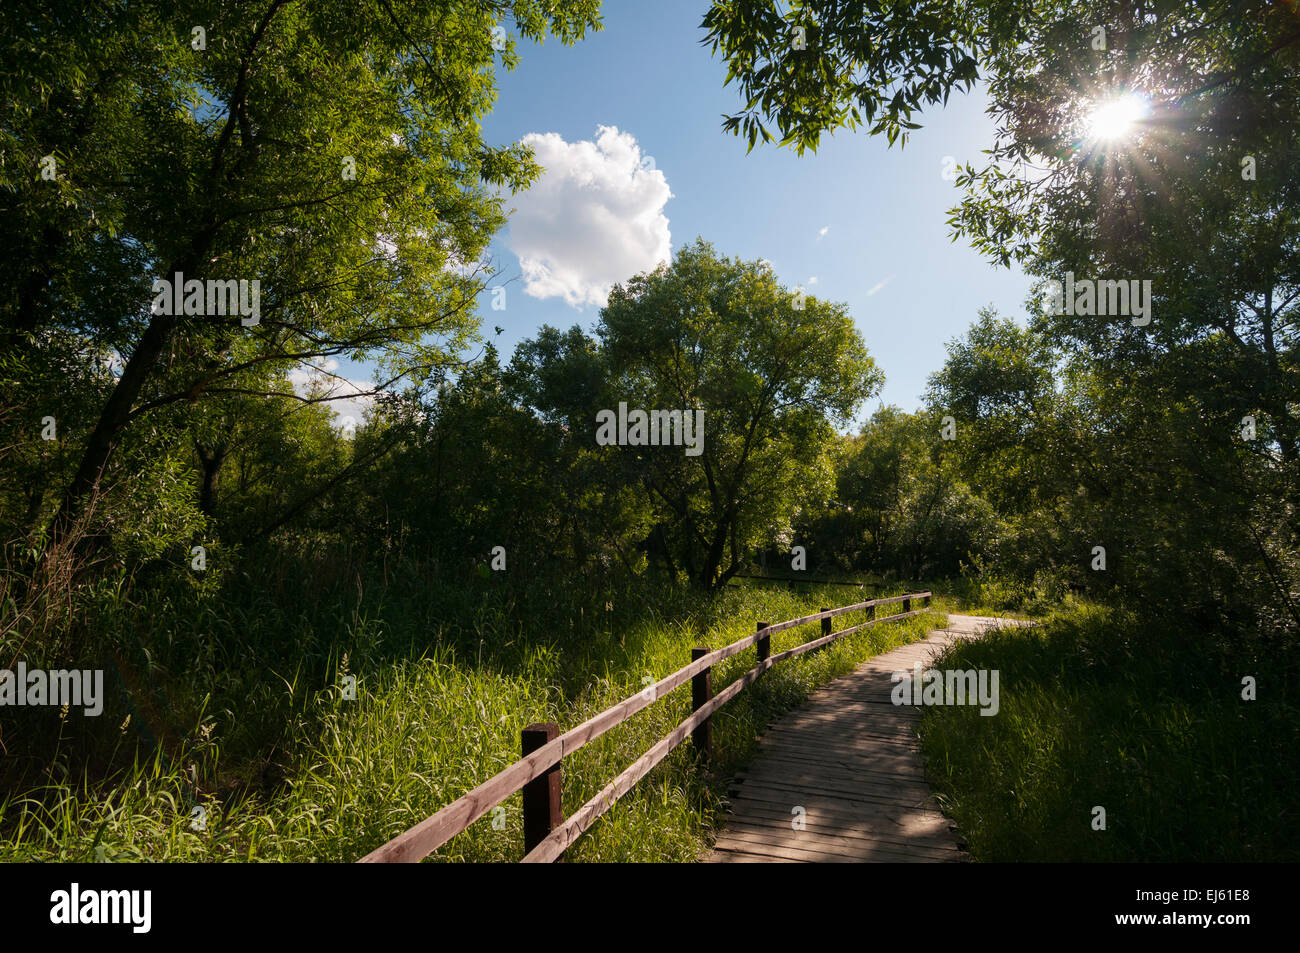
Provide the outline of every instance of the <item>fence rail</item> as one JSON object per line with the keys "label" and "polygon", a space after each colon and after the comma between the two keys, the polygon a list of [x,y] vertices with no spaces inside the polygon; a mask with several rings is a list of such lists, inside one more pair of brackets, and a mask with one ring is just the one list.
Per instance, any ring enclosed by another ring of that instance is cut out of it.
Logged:
{"label": "fence rail", "polygon": [[[672,750],[689,736],[703,758],[708,759],[710,746],[709,719],[712,714],[779,661],[810,652],[871,625],[903,619],[925,610],[910,608],[914,599],[930,605],[932,592],[925,591],[852,604],[769,625],[759,621],[755,634],[715,650],[693,648],[691,663],[562,734],[553,723],[532,724],[522,732],[522,758],[445,807],[363,857],[359,863],[418,862],[516,792],[523,791],[525,862],[554,862],[597,819]],[[687,682],[692,681],[692,714],[567,819],[561,818],[561,769],[563,759]],[[755,645],[758,663],[714,696],[711,689],[711,667]],[[822,636],[775,655],[770,655],[771,635],[820,620]],[[837,616],[867,609],[872,617],[865,622],[834,633],[832,619]],[[903,612],[877,619],[875,607],[903,602]]]}

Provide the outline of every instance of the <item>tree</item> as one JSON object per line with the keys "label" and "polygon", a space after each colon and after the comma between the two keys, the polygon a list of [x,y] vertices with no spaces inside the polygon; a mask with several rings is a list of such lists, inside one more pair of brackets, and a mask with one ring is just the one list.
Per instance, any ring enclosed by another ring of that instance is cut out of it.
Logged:
{"label": "tree", "polygon": [[960,462],[961,470],[977,491],[1004,510],[1032,511],[1038,499],[1038,488],[1052,481],[1043,466],[1058,458],[1064,447],[1053,442],[1056,396],[1054,371],[1059,358],[1041,334],[1025,329],[985,308],[961,339],[949,342],[946,364],[930,378],[926,396],[929,409],[936,419],[951,418],[950,438],[941,444],[948,455]]}
{"label": "tree", "polygon": [[522,343],[508,369],[501,370],[494,347],[423,402],[405,422],[392,413],[374,430],[357,436],[361,443],[384,440],[388,428],[400,439],[357,494],[354,522],[360,542],[437,558],[455,566],[488,566],[493,548],[503,546],[511,575],[561,563],[571,572],[623,564],[636,568],[638,541],[644,536],[646,504],[637,484],[604,464],[593,441],[581,440],[559,419],[536,409],[555,395],[546,385],[564,386],[563,376],[553,373],[566,364],[560,341],[593,343],[576,329],[565,336],[544,327],[536,339]]}
{"label": "tree", "polygon": [[[52,526],[57,539],[81,516],[123,441],[168,406],[238,394],[270,394],[250,372],[286,373],[301,362],[336,355],[381,358],[391,380],[426,375],[458,352],[478,327],[473,308],[483,269],[473,267],[504,215],[495,187],[524,188],[539,172],[525,148],[484,143],[479,122],[494,98],[493,70],[517,62],[513,39],[498,52],[493,30],[508,16],[517,35],[539,41],[548,30],[569,44],[597,25],[595,0],[556,5],[537,0],[346,0],[342,4],[265,0],[243,3],[144,3],[61,11],[7,4],[0,16],[5,74],[0,80],[0,208],[7,223],[0,250],[4,348],[25,360],[76,339],[70,358],[108,348],[123,362],[81,445],[79,461],[62,487]],[[260,281],[260,314],[171,314],[159,306],[154,281],[181,273],[186,281]]]}
{"label": "tree", "polygon": [[835,424],[847,421],[861,403],[878,390],[883,380],[844,307],[781,288],[768,265],[719,257],[708,243],[700,240],[678,252],[673,261],[613,289],[596,328],[609,370],[608,409],[625,402],[629,409],[703,411],[703,431],[700,455],[688,457],[679,447],[605,447],[606,456],[625,458],[651,495],[666,547],[697,585],[722,587],[742,567],[754,545],[784,534],[801,506],[826,498],[831,488],[830,449]]}
{"label": "tree", "polygon": [[775,141],[769,125],[776,126],[781,145],[793,144],[799,153],[816,148],[823,133],[868,122],[871,134],[885,133],[891,143],[919,126],[909,119],[920,104],[945,103],[952,89],[970,88],[978,74],[978,53],[984,36],[977,23],[963,16],[965,4],[934,0],[904,4],[879,0],[851,4],[841,0],[796,0],[784,12],[774,0],[715,0],[703,20],[707,43],[728,62],[727,84],[738,79],[746,109],[724,119],[725,130],[746,136],[751,149],[758,140]]}
{"label": "tree", "polygon": [[995,523],[994,509],[966,485],[953,461],[943,456],[940,415],[922,412],[910,414],[886,406],[874,413],[859,435],[848,437],[837,464],[835,500],[810,516],[808,532],[845,570],[869,570],[884,577],[919,579],[955,576],[972,553],[982,552]]}

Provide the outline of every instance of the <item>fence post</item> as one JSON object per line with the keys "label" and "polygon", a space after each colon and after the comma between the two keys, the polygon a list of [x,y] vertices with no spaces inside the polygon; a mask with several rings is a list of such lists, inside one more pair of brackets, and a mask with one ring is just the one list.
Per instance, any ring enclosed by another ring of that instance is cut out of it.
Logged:
{"label": "fence post", "polygon": [[[823,636],[827,636],[832,633],[833,621],[830,617],[821,619],[821,632]],[[822,607],[818,610],[823,613],[831,610],[826,607]]]}
{"label": "fence post", "polygon": [[928,608],[931,604],[931,593],[927,592],[923,599],[923,606]]}
{"label": "fence post", "polygon": [[911,601],[913,601],[909,598],[903,600],[903,609],[904,613],[911,612]]}
{"label": "fence post", "polygon": [[[711,666],[706,668],[692,677],[692,712],[697,711],[712,698],[711,681]],[[706,718],[692,731],[692,742],[698,757],[706,761],[711,757],[710,719]],[[710,649],[697,647],[691,650],[691,660],[694,661],[708,654]]]}
{"label": "fence post", "polygon": [[[543,774],[525,784],[522,789],[522,798],[525,853],[529,852],[548,836],[562,821],[561,788],[561,762],[557,762]],[[525,757],[559,736],[559,725],[552,723],[533,723],[521,731],[522,753]]]}
{"label": "fence post", "polygon": [[[757,658],[759,662],[766,660],[770,654],[770,636],[766,636],[758,639],[756,644],[757,654]],[[766,622],[757,622],[756,631],[760,633],[765,629],[769,627],[770,623]]]}
{"label": "fence post", "polygon": [[876,616],[876,607],[874,604],[866,608],[867,616],[869,620],[874,620]]}

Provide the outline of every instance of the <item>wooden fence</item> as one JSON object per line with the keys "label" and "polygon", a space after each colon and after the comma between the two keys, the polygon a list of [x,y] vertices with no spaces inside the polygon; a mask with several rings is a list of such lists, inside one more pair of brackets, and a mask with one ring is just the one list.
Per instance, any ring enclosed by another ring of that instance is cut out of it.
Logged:
{"label": "wooden fence", "polygon": [[[716,650],[693,648],[691,663],[561,735],[556,723],[532,724],[522,732],[522,758],[447,806],[363,857],[361,863],[418,862],[519,790],[523,793],[525,862],[554,862],[587,828],[684,739],[690,737],[702,758],[708,759],[710,748],[709,716],[779,661],[813,651],[870,625],[902,619],[926,610],[910,608],[914,599],[929,605],[932,593],[927,591],[886,598],[874,599],[774,624],[759,622],[756,633]],[[564,758],[689,681],[692,685],[692,714],[567,819],[561,816],[561,764]],[[712,666],[755,645],[758,664],[716,694],[711,693]],[[820,620],[822,636],[775,655],[770,654],[771,635]],[[865,609],[872,616],[864,623],[833,633],[833,617]],[[877,619],[876,606],[902,602],[903,612]]]}

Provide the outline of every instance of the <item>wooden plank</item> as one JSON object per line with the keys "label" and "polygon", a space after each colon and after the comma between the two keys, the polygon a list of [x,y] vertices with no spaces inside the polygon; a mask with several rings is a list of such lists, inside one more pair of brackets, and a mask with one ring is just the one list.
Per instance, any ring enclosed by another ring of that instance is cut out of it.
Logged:
{"label": "wooden plank", "polygon": [[738,848],[716,848],[709,858],[717,862],[750,863],[784,863],[788,862],[805,863],[813,862],[808,860],[795,860],[785,857],[780,857],[765,853],[758,853]]}
{"label": "wooden plank", "polygon": [[749,779],[728,789],[727,798],[732,803],[742,799],[765,801],[789,809],[795,805],[807,806],[813,803],[833,805],[846,812],[937,810],[936,804],[928,801],[928,796],[914,791],[901,792],[890,788],[857,789],[851,792],[821,787],[820,782],[798,784],[776,781],[762,777]]}
{"label": "wooden plank", "polygon": [[[748,831],[751,835],[767,837],[779,841],[787,836],[787,832],[828,841],[842,842],[842,847],[855,849],[862,845],[883,844],[895,849],[913,846],[943,859],[947,854],[960,854],[957,836],[949,831],[941,835],[922,837],[905,832],[900,826],[886,826],[882,821],[873,828],[864,827],[810,826],[800,831],[790,831],[790,824],[771,819],[736,818],[728,820],[727,832]],[[780,824],[780,829],[775,829],[776,824]]]}
{"label": "wooden plank", "polygon": [[[832,618],[837,616],[867,609],[873,609],[877,606],[895,603],[927,594],[919,593],[866,601],[828,611],[812,614],[772,625],[766,630],[769,635],[813,622],[818,622],[825,618]],[[925,609],[901,613],[896,615],[875,620],[881,622],[906,616],[929,610]]]}
{"label": "wooden plank", "polygon": [[857,744],[837,744],[832,737],[815,737],[809,734],[788,733],[774,739],[767,745],[763,745],[761,749],[784,747],[832,756],[861,757],[872,758],[887,750],[903,753],[919,751],[920,743],[919,737],[913,732],[890,735],[875,735]]}
{"label": "wooden plank", "polygon": [[[886,751],[875,754],[828,753],[806,746],[782,745],[766,745],[760,748],[764,759],[780,762],[789,762],[859,771],[873,769],[883,774],[901,778],[920,779],[924,778],[924,771],[912,758],[905,756],[909,753]],[[745,768],[740,776],[748,775],[751,769]]]}
{"label": "wooden plank", "polygon": [[805,745],[831,752],[841,752],[853,754],[873,754],[883,745],[908,745],[919,746],[919,739],[913,730],[900,730],[886,734],[882,731],[874,731],[869,734],[864,733],[862,739],[847,739],[839,742],[831,735],[816,737],[807,732],[801,732],[779,728],[771,729],[772,744]]}
{"label": "wooden plank", "polygon": [[[874,743],[917,738],[915,712],[905,709],[895,712],[874,709],[866,710],[856,709],[849,713],[859,715],[858,725],[846,724],[843,720],[811,715],[793,719],[786,724],[778,724],[768,730],[773,733],[779,733],[781,737],[796,737],[839,747],[857,749]],[[827,699],[827,704],[835,704],[839,700]]]}
{"label": "wooden plank", "polygon": [[896,849],[890,850],[884,845],[873,845],[867,850],[847,850],[819,841],[811,841],[806,845],[796,845],[780,843],[734,834],[728,831],[719,840],[719,848],[761,851],[769,856],[778,858],[826,863],[858,863],[870,860],[881,860],[895,862],[915,861],[918,857]]}
{"label": "wooden plank", "polygon": [[902,751],[897,756],[889,752],[882,752],[876,757],[865,756],[836,758],[822,755],[806,748],[766,746],[761,759],[736,772],[737,778],[771,775],[801,775],[809,772],[828,777],[843,775],[850,778],[878,777],[896,784],[925,784],[923,770],[914,757],[903,760],[902,755],[911,755],[912,751]]}
{"label": "wooden plank", "polygon": [[[956,850],[960,839],[954,831],[950,830],[951,824],[942,818],[930,825],[935,829],[923,832],[922,825],[915,823],[903,825],[885,817],[828,820],[815,810],[803,815],[804,830],[799,833],[850,840],[882,841],[902,845],[917,843],[936,850]],[[727,818],[728,830],[736,829],[765,830],[777,837],[785,837],[785,832],[792,830],[791,815],[780,817],[774,812],[766,814],[747,809],[746,815]]]}
{"label": "wooden plank", "polygon": [[929,792],[929,786],[922,772],[904,774],[877,772],[869,765],[845,766],[806,762],[783,762],[778,764],[750,765],[742,774],[738,773],[734,780],[734,789],[742,791],[744,784],[751,782],[771,785],[825,782],[829,785],[854,785],[900,791]]}
{"label": "wooden plank", "polygon": [[[929,819],[912,819],[907,826],[887,817],[877,816],[870,818],[833,816],[814,808],[807,811],[803,818],[807,830],[819,835],[852,840],[877,840],[903,845],[914,843],[938,849],[956,849],[960,839],[951,829],[951,822],[941,814]],[[752,802],[745,805],[743,815],[734,815],[727,818],[728,829],[735,827],[750,827],[756,829],[765,829],[774,826],[790,828],[793,815],[774,809],[767,811],[762,803]]]}
{"label": "wooden plank", "polygon": [[836,791],[863,792],[879,791],[905,795],[918,794],[922,797],[929,796],[930,788],[922,776],[903,778],[871,772],[840,769],[831,770],[821,766],[801,765],[789,762],[777,764],[767,762],[736,779],[738,783],[754,783],[778,786],[808,786],[823,784],[828,792]]}
{"label": "wooden plank", "polygon": [[[718,840],[723,846],[752,844],[834,855],[860,861],[875,859],[907,860],[916,858],[940,861],[955,861],[963,859],[963,853],[955,848],[937,848],[930,845],[909,844],[905,841],[864,838],[851,839],[799,831],[776,832],[771,830],[739,824],[728,828]],[[800,834],[807,835],[800,841]]]}
{"label": "wooden plank", "polygon": [[[883,831],[893,830],[909,838],[917,838],[927,842],[950,835],[958,837],[951,829],[952,822],[934,809],[882,809],[871,811],[852,805],[834,805],[810,800],[802,805],[809,816],[816,817],[819,831],[834,826],[841,830]],[[745,817],[756,811],[762,814],[779,814],[785,819],[793,816],[788,804],[778,804],[738,797],[732,799],[732,809],[738,813],[727,818],[728,823],[739,817]]]}
{"label": "wooden plank", "polygon": [[761,737],[759,743],[761,748],[807,750],[811,753],[822,752],[828,755],[838,755],[850,757],[877,757],[894,750],[895,745],[918,745],[920,740],[914,725],[910,723],[891,727],[890,731],[874,722],[870,730],[861,730],[857,736],[846,734],[837,737],[833,732],[826,732],[813,729],[793,730],[793,726],[784,728],[777,726]]}
{"label": "wooden plank", "polygon": [[789,806],[800,805],[813,796],[819,796],[865,807],[876,806],[916,809],[927,807],[925,799],[898,794],[881,793],[876,790],[859,792],[823,789],[815,782],[800,786],[762,782],[750,779],[745,786],[745,790],[757,796],[761,793],[767,795],[769,800],[784,799]]}

